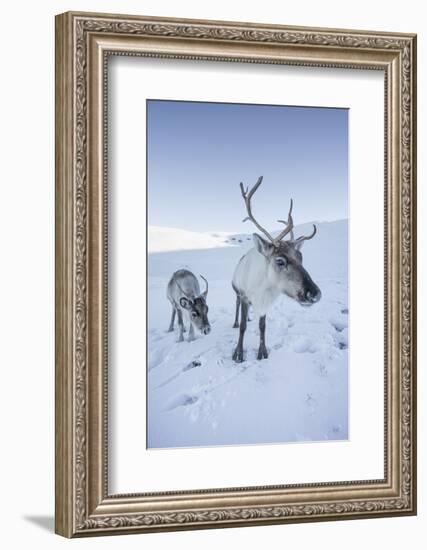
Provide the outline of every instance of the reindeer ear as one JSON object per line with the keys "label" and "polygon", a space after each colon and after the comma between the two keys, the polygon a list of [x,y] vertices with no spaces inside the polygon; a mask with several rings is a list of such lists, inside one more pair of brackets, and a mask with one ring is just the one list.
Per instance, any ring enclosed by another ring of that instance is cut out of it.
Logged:
{"label": "reindeer ear", "polygon": [[259,253],[260,253],[266,257],[270,257],[272,253],[274,248],[273,244],[270,243],[257,234],[255,233],[251,236],[253,236],[253,240],[256,247]]}

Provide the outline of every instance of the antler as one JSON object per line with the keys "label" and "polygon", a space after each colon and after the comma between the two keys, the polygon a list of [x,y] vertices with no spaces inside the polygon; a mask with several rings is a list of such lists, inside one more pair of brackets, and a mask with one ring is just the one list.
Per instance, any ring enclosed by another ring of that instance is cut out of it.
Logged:
{"label": "antler", "polygon": [[297,238],[296,240],[292,239],[294,244],[298,244],[306,240],[309,240],[313,238],[317,232],[317,228],[315,224],[313,224],[313,231],[311,235],[307,236],[302,236]]}
{"label": "antler", "polygon": [[201,295],[205,297],[205,299],[206,299],[208,292],[208,283],[207,279],[205,279],[200,273],[200,277],[205,281],[206,285],[206,289]]}
{"label": "antler", "polygon": [[286,224],[286,228],[275,238],[275,243],[279,243],[289,232],[291,235],[291,239],[293,239],[293,227],[294,227],[292,215],[293,204],[293,200],[291,199],[290,203],[290,207],[288,215],[288,219],[286,222],[283,220],[277,220],[281,223],[282,223]]}
{"label": "antler", "polygon": [[[302,236],[295,239],[293,228],[290,232],[290,238],[289,242],[293,243],[294,244],[298,244],[306,240],[309,240],[313,238],[317,232],[317,228],[315,224],[313,224],[313,229],[314,227],[312,234],[308,236]],[[287,225],[287,222],[283,220],[278,220],[278,222],[282,223]]]}
{"label": "antler", "polygon": [[[290,239],[291,241],[294,240],[294,233],[293,228],[290,232]],[[284,220],[277,220],[278,222],[283,224],[288,225],[288,222]]]}
{"label": "antler", "polygon": [[251,206],[251,199],[254,194],[262,182],[264,176],[260,176],[255,184],[250,191],[247,187],[245,191],[242,181],[240,184],[240,187],[243,199],[244,199],[248,215],[243,221],[251,220],[258,229],[271,241],[274,246],[277,246],[280,241],[289,233],[293,234],[293,221],[291,213],[292,214],[293,202],[291,198],[290,209],[288,215],[288,221],[278,220],[282,223],[284,223],[288,226],[274,239],[257,221],[254,217],[252,213]]}
{"label": "antler", "polygon": [[245,191],[242,181],[240,184],[241,193],[245,203],[248,216],[242,220],[245,222],[250,219],[258,229],[274,244],[274,239],[257,221],[253,216],[251,208],[251,199],[254,194],[262,182],[264,176],[260,176],[255,184],[249,192],[248,186]]}

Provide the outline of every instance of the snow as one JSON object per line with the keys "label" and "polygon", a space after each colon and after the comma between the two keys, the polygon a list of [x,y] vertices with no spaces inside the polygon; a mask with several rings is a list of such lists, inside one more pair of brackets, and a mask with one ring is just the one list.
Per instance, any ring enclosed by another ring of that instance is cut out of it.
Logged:
{"label": "snow", "polygon": [[157,226],[149,226],[148,253],[161,252],[177,250],[189,250],[214,248],[222,246],[226,246],[226,238],[218,234],[198,233],[182,229],[161,227]]}
{"label": "snow", "polygon": [[[246,361],[237,365],[231,358],[238,336],[238,329],[233,329],[235,309],[235,294],[231,287],[233,270],[240,257],[252,246],[251,234],[197,233],[170,228],[149,227],[148,300],[148,448],[280,443],[310,441],[344,440],[348,439],[348,275],[347,254],[348,220],[339,221],[317,223],[318,234],[303,246],[304,265],[322,292],[322,300],[310,308],[305,308],[284,296],[278,299],[267,315],[266,341],[270,358],[260,361],[255,360],[259,342],[257,318],[248,323],[244,344]],[[212,331],[207,337],[197,334],[194,342],[177,343],[178,330],[167,334],[171,312],[170,305],[166,298],[166,285],[172,273],[183,266],[197,275],[202,274],[209,280],[208,306]],[[296,236],[311,233],[312,223],[296,227]]]}

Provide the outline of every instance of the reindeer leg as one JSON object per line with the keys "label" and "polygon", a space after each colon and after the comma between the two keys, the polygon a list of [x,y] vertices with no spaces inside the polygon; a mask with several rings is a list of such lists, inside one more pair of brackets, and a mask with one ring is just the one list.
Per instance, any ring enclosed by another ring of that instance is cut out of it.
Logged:
{"label": "reindeer leg", "polygon": [[170,324],[168,331],[169,332],[173,332],[174,330],[174,324],[176,313],[176,309],[173,305],[172,308],[172,314]]}
{"label": "reindeer leg", "polygon": [[246,328],[247,324],[248,304],[245,300],[241,300],[241,311],[240,330],[238,343],[236,348],[233,354],[233,360],[238,363],[243,362],[243,343],[244,335]]}
{"label": "reindeer leg", "polygon": [[260,342],[257,359],[259,360],[268,358],[268,354],[265,343],[265,337],[266,319],[266,315],[259,317],[260,340]]}
{"label": "reindeer leg", "polygon": [[248,322],[251,322],[253,320],[250,313],[250,307],[248,307]]}
{"label": "reindeer leg", "polygon": [[194,331],[193,323],[190,320],[190,325],[188,338],[188,342],[191,342],[195,340]]}
{"label": "reindeer leg", "polygon": [[236,306],[235,321],[233,327],[234,328],[238,328],[239,326],[239,311],[241,300],[240,295],[236,293]]}
{"label": "reindeer leg", "polygon": [[179,329],[180,330],[179,335],[178,342],[183,342],[184,340],[183,334],[184,330],[184,328],[182,312],[181,310],[177,310],[178,317],[178,321]]}

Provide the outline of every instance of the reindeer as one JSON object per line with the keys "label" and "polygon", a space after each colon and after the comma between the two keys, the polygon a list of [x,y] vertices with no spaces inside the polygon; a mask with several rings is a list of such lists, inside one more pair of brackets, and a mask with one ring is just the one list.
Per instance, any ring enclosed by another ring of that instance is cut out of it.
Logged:
{"label": "reindeer", "polygon": [[[238,362],[243,362],[243,341],[246,328],[249,306],[252,305],[255,317],[259,317],[260,341],[257,360],[269,358],[265,342],[266,314],[268,310],[281,293],[295,300],[303,306],[310,306],[320,300],[321,292],[308,273],[304,268],[302,262],[303,258],[300,250],[304,242],[314,237],[317,230],[314,224],[312,234],[295,239],[293,231],[294,226],[292,216],[293,201],[291,200],[287,221],[277,220],[287,226],[274,238],[257,222],[252,213],[251,200],[263,180],[261,176],[251,190],[247,189],[240,183],[241,192],[248,215],[243,221],[251,220],[267,240],[256,233],[253,234],[254,247],[240,259],[235,269],[231,285],[236,293],[236,313],[234,327],[239,327],[239,307],[240,309],[240,331],[238,343],[233,354],[233,361]],[[289,234],[290,240],[282,240]]]}
{"label": "reindeer", "polygon": [[174,328],[174,324],[176,313],[178,316],[178,323],[180,331],[178,342],[184,341],[183,334],[185,330],[183,320],[183,312],[186,311],[188,315],[190,328],[189,329],[188,341],[194,341],[194,326],[205,335],[209,334],[211,330],[207,315],[208,309],[206,302],[208,291],[208,282],[201,274],[200,277],[206,282],[206,290],[201,294],[198,281],[192,272],[182,269],[175,272],[172,276],[167,287],[167,297],[172,306],[172,315],[168,332],[173,332]]}

